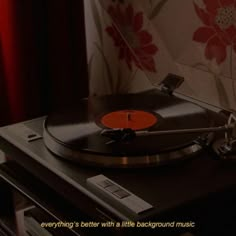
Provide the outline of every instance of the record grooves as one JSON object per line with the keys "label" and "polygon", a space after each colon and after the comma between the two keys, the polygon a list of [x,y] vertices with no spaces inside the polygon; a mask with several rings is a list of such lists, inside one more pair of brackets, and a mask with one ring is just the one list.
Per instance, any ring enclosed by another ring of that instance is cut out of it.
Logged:
{"label": "record grooves", "polygon": [[170,135],[137,137],[129,141],[115,141],[101,134],[104,129],[114,129],[129,128],[133,130],[141,130],[154,131],[209,127],[215,124],[209,117],[207,110],[197,105],[174,96],[170,96],[159,91],[153,91],[139,94],[114,95],[112,96],[94,97],[87,100],[81,100],[73,111],[59,112],[49,115],[46,119],[44,125],[44,141],[47,148],[55,154],[60,157],[90,165],[109,167],[139,167],[166,164],[177,159],[184,159],[201,150],[201,146],[194,141],[199,137],[199,134],[192,134]]}

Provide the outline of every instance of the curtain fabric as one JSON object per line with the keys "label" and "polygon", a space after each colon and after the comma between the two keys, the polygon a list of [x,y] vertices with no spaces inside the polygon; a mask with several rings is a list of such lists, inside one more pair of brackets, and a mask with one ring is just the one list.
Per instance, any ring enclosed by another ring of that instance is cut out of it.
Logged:
{"label": "curtain fabric", "polygon": [[183,0],[180,5],[178,1],[164,0],[152,0],[148,1],[138,0],[102,0],[94,1],[85,1],[87,26],[90,37],[88,37],[88,55],[90,83],[90,94],[95,95],[136,92],[159,86],[160,82],[170,73],[184,77],[185,81],[177,91],[186,96],[229,110],[236,110],[236,27],[234,14],[236,10],[236,5],[234,0],[221,1]]}
{"label": "curtain fabric", "polygon": [[43,0],[39,1],[29,0],[0,0],[1,37],[0,46],[0,90],[1,94],[0,109],[0,125],[16,122],[45,114],[56,109],[75,105],[79,99],[88,95],[87,67],[86,52],[83,1],[71,0]]}

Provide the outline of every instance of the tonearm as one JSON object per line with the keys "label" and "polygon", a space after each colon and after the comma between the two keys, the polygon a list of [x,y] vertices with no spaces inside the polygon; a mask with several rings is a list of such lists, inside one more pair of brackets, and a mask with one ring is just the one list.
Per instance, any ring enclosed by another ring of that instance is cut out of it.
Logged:
{"label": "tonearm", "polygon": [[228,121],[225,125],[221,126],[202,128],[179,129],[170,130],[148,131],[150,130],[141,131],[137,131],[129,128],[115,129],[106,129],[101,132],[101,135],[105,136],[111,139],[111,141],[107,143],[122,142],[128,142],[139,136],[158,136],[165,135],[188,134],[197,133],[201,134],[210,133],[215,133],[224,132],[224,137],[214,148],[218,155],[225,157],[232,154],[236,154],[236,116],[232,112],[229,117]]}

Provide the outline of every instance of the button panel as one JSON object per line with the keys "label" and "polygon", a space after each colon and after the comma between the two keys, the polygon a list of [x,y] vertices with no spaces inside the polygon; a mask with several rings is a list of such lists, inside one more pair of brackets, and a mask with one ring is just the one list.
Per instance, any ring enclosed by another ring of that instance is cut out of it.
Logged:
{"label": "button panel", "polygon": [[113,193],[117,191],[121,190],[118,186],[114,185],[110,185],[112,186],[107,186],[109,187],[105,188],[105,190],[111,192],[109,193]]}
{"label": "button panel", "polygon": [[102,175],[98,175],[87,179],[87,184],[99,195],[104,195],[108,197],[112,200],[114,200],[114,203],[119,204],[137,214],[141,214],[143,212],[152,208],[154,207],[148,203],[134,194],[124,188],[113,181],[107,178],[106,176]]}
{"label": "button panel", "polygon": [[107,186],[111,186],[114,184],[108,180],[104,180],[97,183],[97,184],[104,188],[109,187]]}
{"label": "button panel", "polygon": [[127,192],[121,189],[121,190],[114,192],[113,194],[117,197],[121,199],[129,196],[130,194]]}

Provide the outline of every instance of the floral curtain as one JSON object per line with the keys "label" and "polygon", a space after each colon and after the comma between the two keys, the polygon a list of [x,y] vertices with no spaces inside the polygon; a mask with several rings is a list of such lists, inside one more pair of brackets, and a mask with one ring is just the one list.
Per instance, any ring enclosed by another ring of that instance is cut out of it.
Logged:
{"label": "floral curtain", "polygon": [[151,0],[147,1],[135,0],[102,0],[98,1],[86,1],[87,35],[87,44],[89,64],[90,84],[90,94],[103,94],[133,92],[156,87],[163,78],[170,72],[184,77],[186,82],[179,88],[178,92],[196,99],[232,110],[236,109],[235,81],[236,69],[235,65],[236,45],[236,4],[234,0],[182,0],[180,5],[178,1],[168,0]]}

